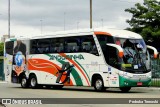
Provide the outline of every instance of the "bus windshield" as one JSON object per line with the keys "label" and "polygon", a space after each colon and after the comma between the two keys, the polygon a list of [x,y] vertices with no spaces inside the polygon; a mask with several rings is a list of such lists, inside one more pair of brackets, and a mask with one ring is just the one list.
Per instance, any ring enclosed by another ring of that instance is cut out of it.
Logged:
{"label": "bus windshield", "polygon": [[148,54],[147,50],[146,45],[143,39],[128,39],[120,38],[116,38],[115,42],[116,44],[121,46],[123,49],[124,55],[121,61],[121,69],[127,71],[125,72],[143,73],[148,72],[149,66],[151,65],[149,65],[147,60],[149,60]]}

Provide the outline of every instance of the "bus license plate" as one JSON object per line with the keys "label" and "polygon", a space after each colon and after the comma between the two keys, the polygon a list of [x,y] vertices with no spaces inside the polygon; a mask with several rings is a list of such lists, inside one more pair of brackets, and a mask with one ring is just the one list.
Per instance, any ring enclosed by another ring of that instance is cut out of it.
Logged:
{"label": "bus license plate", "polygon": [[137,84],[138,86],[142,86],[142,82],[138,82]]}

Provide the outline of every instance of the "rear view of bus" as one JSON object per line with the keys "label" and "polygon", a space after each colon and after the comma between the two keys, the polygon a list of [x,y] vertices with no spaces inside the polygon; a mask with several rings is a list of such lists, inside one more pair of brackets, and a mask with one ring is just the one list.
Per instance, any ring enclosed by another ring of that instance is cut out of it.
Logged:
{"label": "rear view of bus", "polygon": [[[120,89],[124,92],[128,92],[131,88],[132,87],[146,87],[150,86],[151,82],[151,59],[157,57],[157,51],[154,47],[148,46],[145,43],[142,37],[139,35],[135,33],[123,30],[107,30],[107,32],[95,32],[102,50],[103,51],[103,55],[108,65],[108,72],[109,74],[108,78],[109,83],[109,87],[115,87],[119,85]],[[118,78],[119,82],[120,83],[116,83]]]}

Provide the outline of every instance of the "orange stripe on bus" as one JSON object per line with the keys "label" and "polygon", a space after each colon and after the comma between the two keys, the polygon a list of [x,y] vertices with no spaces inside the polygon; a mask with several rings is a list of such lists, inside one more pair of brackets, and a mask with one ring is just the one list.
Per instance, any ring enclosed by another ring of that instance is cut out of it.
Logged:
{"label": "orange stripe on bus", "polygon": [[63,53],[59,53],[59,54],[68,60],[75,66],[77,67],[75,68],[79,68],[78,69],[82,74],[85,78],[87,82],[88,86],[90,86],[90,84],[86,76],[83,71],[82,69],[81,71],[81,69],[72,59],[67,57],[67,55]]}
{"label": "orange stripe on bus", "polygon": [[[46,72],[56,76],[57,78],[58,74],[58,69],[61,70],[61,68],[57,65],[47,60],[41,59],[31,58],[33,59],[28,59],[28,70],[34,70]],[[67,82],[63,84],[66,85],[73,85],[73,83],[71,79],[70,78],[70,83],[68,84]],[[61,80],[62,81],[64,81],[66,77],[66,75],[62,75]]]}
{"label": "orange stripe on bus", "polygon": [[93,33],[96,35],[102,35],[113,36],[111,34],[106,32],[97,31]]}

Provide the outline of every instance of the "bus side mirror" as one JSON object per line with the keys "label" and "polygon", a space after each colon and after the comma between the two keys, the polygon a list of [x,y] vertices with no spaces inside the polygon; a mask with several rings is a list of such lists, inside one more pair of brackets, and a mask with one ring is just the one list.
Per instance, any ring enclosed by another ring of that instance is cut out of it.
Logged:
{"label": "bus side mirror", "polygon": [[118,51],[118,55],[121,59],[123,56],[124,55],[123,50],[121,46],[115,44],[107,43],[106,45],[116,48]]}
{"label": "bus side mirror", "polygon": [[158,53],[157,49],[151,46],[147,45],[147,49],[150,55],[153,56],[154,60],[155,59],[158,57]]}

